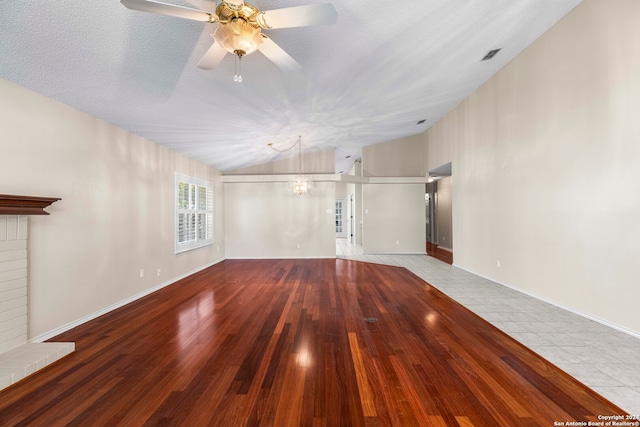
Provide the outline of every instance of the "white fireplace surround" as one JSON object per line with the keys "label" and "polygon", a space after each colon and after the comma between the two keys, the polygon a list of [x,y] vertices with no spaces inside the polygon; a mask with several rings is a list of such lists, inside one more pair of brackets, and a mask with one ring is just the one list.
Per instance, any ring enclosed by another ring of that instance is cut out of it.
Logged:
{"label": "white fireplace surround", "polygon": [[75,343],[63,342],[41,343],[29,343],[28,337],[28,215],[0,215],[0,390],[9,386],[53,362],[69,354],[75,350]]}

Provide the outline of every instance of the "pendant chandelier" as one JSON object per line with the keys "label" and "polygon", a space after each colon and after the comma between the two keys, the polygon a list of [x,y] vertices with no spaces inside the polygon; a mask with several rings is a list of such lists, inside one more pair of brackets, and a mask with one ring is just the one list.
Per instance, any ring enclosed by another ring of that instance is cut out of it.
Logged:
{"label": "pendant chandelier", "polygon": [[302,195],[307,194],[309,190],[312,186],[312,181],[311,177],[307,175],[303,175],[302,168],[302,159],[301,136],[299,136],[296,142],[290,147],[283,150],[280,150],[274,147],[272,143],[267,145],[274,150],[280,152],[285,152],[293,149],[297,144],[298,148],[298,168],[297,175],[289,181],[289,187],[292,191],[294,195]]}

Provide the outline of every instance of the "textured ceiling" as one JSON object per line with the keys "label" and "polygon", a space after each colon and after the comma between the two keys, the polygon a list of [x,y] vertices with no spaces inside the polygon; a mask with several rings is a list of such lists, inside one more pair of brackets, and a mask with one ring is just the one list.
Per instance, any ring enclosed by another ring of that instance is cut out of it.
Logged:
{"label": "textured ceiling", "polygon": [[[347,171],[363,146],[422,133],[570,11],[581,0],[407,0],[399,2],[332,0],[338,14],[337,25],[267,30],[266,34],[302,65],[302,72],[286,75],[258,51],[243,58],[244,83],[233,83],[234,59],[228,54],[216,70],[204,71],[195,66],[211,44],[215,25],[131,10],[116,0],[15,1],[0,0],[0,76],[225,171],[263,163],[287,156],[267,148],[268,143],[287,147],[301,134],[305,153],[336,147],[336,172]],[[297,5],[327,2],[315,0],[256,0],[253,4],[261,10],[277,9]],[[211,1],[161,0],[170,3],[214,12],[216,4]],[[503,48],[491,61],[480,61],[487,52],[497,48]]]}

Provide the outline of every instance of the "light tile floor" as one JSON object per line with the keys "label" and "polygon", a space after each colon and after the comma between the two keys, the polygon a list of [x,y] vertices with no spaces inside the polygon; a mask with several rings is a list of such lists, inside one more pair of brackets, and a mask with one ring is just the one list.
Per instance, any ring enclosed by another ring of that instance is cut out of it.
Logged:
{"label": "light tile floor", "polygon": [[362,247],[347,243],[346,239],[337,239],[336,248],[337,257],[354,260],[404,267],[543,357],[622,408],[632,415],[640,415],[640,339],[567,311],[555,306],[424,255],[363,255]]}

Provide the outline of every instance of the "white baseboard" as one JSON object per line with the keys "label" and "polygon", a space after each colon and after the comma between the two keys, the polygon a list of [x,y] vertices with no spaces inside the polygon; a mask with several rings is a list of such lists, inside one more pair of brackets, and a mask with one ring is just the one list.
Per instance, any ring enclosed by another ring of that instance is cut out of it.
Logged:
{"label": "white baseboard", "polygon": [[45,341],[71,329],[96,318],[132,302],[174,283],[200,271],[212,266],[224,260],[223,258],[214,262],[164,282],[125,299],[108,306],[100,310],[71,322],[31,339],[27,342],[38,343]]}
{"label": "white baseboard", "polygon": [[426,251],[424,252],[367,252],[363,252],[363,255],[414,255],[427,255]]}
{"label": "white baseboard", "polygon": [[541,301],[552,305],[564,310],[601,324],[634,337],[636,338],[640,338],[640,333],[600,318],[591,315],[572,308],[561,304],[557,302],[523,290],[510,285],[482,275],[475,272],[459,266],[455,264],[453,266],[467,272],[493,282],[500,285]]}

